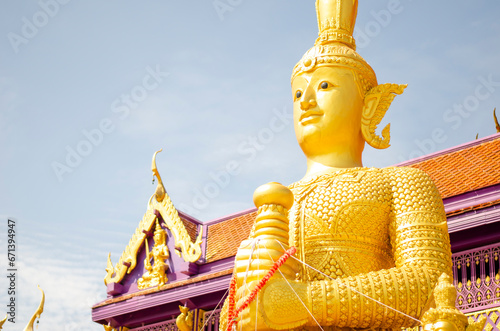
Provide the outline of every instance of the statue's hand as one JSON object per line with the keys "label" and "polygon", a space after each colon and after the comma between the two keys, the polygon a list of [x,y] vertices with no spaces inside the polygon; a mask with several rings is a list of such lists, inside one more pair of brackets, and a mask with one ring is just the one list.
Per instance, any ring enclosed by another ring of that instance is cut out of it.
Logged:
{"label": "statue's hand", "polygon": [[[281,245],[275,239],[268,239],[250,240],[250,239],[242,242],[238,250],[236,257],[235,266],[237,281],[237,288],[241,288],[245,282],[248,284],[264,277],[273,266],[275,262],[283,255],[285,251]],[[299,265],[297,261],[290,257],[285,264],[283,264],[275,274],[275,277],[280,277],[282,273],[284,277],[291,280],[295,279],[296,274],[299,269]]]}
{"label": "statue's hand", "polygon": [[[306,324],[309,319],[309,314],[304,305],[310,306],[307,300],[307,284],[305,283],[290,281],[273,277],[268,283],[258,294],[253,302],[245,309],[240,313],[238,327],[242,324],[244,330],[279,330],[295,328]],[[255,286],[256,281],[249,284],[247,291],[243,288],[239,289],[237,293],[236,307],[240,307],[248,296],[251,291]]]}
{"label": "statue's hand", "polygon": [[[242,325],[242,330],[271,330],[265,323],[261,307],[257,307],[262,304],[261,300],[259,298],[262,294],[262,289],[258,296],[249,304],[247,308],[242,311],[237,318],[238,322],[238,331]],[[257,283],[256,281],[248,284],[248,286],[244,286],[237,291],[236,298],[236,307],[240,307],[244,302],[254,288]]]}
{"label": "statue's hand", "polygon": [[144,262],[144,266],[146,270],[151,271],[152,269],[152,267],[150,263],[149,264],[149,259],[147,258],[145,258]]}

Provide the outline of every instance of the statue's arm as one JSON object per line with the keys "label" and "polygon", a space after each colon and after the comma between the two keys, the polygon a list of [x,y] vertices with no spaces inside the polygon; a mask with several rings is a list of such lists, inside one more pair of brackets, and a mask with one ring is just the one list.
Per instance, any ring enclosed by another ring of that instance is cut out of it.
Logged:
{"label": "statue's arm", "polygon": [[[407,168],[393,170],[392,177],[393,197],[391,223],[391,242],[396,267],[332,281],[319,281],[308,283],[294,283],[294,288],[319,324],[323,326],[334,325],[341,327],[364,328],[372,327],[389,328],[418,325],[416,321],[408,317],[419,318],[425,310],[438,278],[444,272],[451,274],[451,255],[445,214],[441,198],[431,179],[423,171]],[[289,286],[275,281],[265,290],[262,307],[266,307],[262,313],[267,325],[273,328],[283,328],[287,323],[317,325],[294,293],[287,293]],[[366,296],[375,299],[381,303],[370,300]],[[386,307],[388,306],[402,313],[400,313]],[[308,320],[304,321],[304,316],[308,316]],[[280,299],[287,296],[287,300]]]}
{"label": "statue's arm", "polygon": [[168,247],[165,244],[162,250],[162,256],[163,254],[162,258],[164,259],[168,259],[170,256]]}

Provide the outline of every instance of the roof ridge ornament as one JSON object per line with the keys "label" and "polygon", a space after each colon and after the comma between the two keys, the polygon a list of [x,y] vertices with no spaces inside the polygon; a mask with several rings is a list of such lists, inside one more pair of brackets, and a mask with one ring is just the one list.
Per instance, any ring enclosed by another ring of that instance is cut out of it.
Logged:
{"label": "roof ridge ornament", "polygon": [[154,196],[156,196],[156,200],[159,202],[162,202],[166,194],[166,191],[156,165],[156,155],[160,152],[162,152],[162,148],[154,153],[152,161],[152,167],[151,169],[153,173],[153,183],[154,185],[155,176],[158,180],[158,182],[156,190]]}
{"label": "roof ridge ornament", "polygon": [[500,133],[500,125],[498,119],[496,115],[496,107],[493,112],[494,119],[496,127],[497,134],[498,133]]}
{"label": "roof ridge ornament", "polygon": [[184,224],[166,191],[160,175],[156,165],[156,156],[162,149],[154,153],[152,161],[153,183],[155,177],[159,180],[154,194],[150,197],[147,210],[115,267],[114,268],[109,253],[104,281],[105,285],[121,282],[126,274],[130,274],[137,264],[137,257],[139,252],[143,247],[148,232],[154,231],[156,218],[161,216],[165,225],[170,231],[174,239],[176,249],[175,252],[187,262],[195,262],[200,259],[202,252],[201,248],[203,231],[203,227],[199,227],[198,235],[194,243],[192,240]]}
{"label": "roof ridge ornament", "polygon": [[[43,290],[41,289],[39,285],[37,285],[38,289],[42,292],[42,298],[38,308],[32,316],[26,327],[25,327],[23,331],[33,331],[34,329],[34,325],[35,321],[40,322],[36,320],[41,318],[40,317],[43,312],[45,299],[45,295]],[[1,330],[1,326],[0,328]]]}

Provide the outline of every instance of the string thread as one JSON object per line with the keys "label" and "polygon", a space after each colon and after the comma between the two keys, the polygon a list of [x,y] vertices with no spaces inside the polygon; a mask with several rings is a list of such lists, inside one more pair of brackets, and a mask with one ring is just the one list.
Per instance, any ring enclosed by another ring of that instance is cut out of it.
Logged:
{"label": "string thread", "polygon": [[[409,318],[422,324],[420,320],[413,317],[392,307],[388,306],[388,305],[361,292],[341,282],[337,279],[335,279],[330,276],[311,266],[305,262],[300,260],[293,256],[291,257],[296,260],[315,271],[330,279],[331,280],[335,281],[340,285],[364,297],[377,303],[404,316]],[[284,248],[282,244],[277,240],[276,241]]]}
{"label": "string thread", "polygon": [[[311,312],[310,311],[307,306],[303,301],[295,290],[292,286],[288,280],[278,268],[278,271],[291,289],[297,297],[301,303],[319,327],[320,329],[324,331],[324,330],[322,327]],[[272,260],[274,261],[274,260],[269,252],[269,251],[265,245],[264,243],[264,245],[266,248],[266,250]]]}

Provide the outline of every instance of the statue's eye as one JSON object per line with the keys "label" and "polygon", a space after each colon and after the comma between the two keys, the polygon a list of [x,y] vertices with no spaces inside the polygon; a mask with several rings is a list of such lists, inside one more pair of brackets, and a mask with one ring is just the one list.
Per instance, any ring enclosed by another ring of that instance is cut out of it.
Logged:
{"label": "statue's eye", "polygon": [[329,83],[327,82],[322,82],[320,86],[322,90],[323,89],[327,89],[329,87]]}
{"label": "statue's eye", "polygon": [[302,95],[302,93],[299,89],[296,93],[296,98],[299,99]]}

